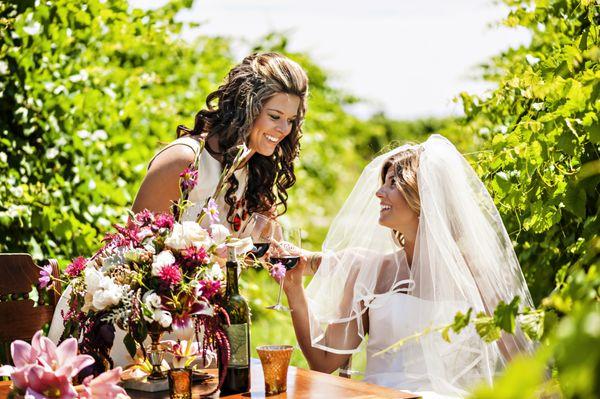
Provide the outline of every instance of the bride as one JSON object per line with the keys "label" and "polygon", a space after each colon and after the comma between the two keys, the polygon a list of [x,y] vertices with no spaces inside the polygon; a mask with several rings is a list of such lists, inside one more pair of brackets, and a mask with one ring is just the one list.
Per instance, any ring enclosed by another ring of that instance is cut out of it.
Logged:
{"label": "bride", "polygon": [[[299,345],[312,369],[330,373],[341,367],[359,348],[368,335],[365,380],[372,383],[418,393],[427,398],[465,396],[474,385],[483,381],[491,384],[494,376],[517,352],[531,352],[533,344],[518,330],[515,335],[506,334],[495,343],[485,344],[471,325],[451,338],[451,343],[444,341],[439,333],[426,334],[417,339],[410,339],[396,351],[379,352],[402,339],[452,322],[455,314],[472,308],[474,314],[481,312],[491,314],[500,301],[508,302],[519,295],[522,305],[532,307],[531,298],[509,238],[491,198],[474,171],[451,143],[441,135],[433,135],[422,145],[400,147],[378,157],[367,166],[331,227],[321,253],[303,252],[299,266],[287,273],[284,284]],[[301,275],[309,269],[317,271],[305,291]]]}

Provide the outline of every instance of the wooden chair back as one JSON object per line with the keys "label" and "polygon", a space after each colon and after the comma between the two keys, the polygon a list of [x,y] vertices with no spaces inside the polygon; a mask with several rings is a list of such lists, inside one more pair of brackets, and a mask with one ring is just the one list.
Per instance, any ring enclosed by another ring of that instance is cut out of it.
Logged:
{"label": "wooden chair back", "polygon": [[[29,297],[33,286],[39,287],[38,279],[40,274],[40,269],[29,254],[19,253],[0,253],[0,364],[10,364],[10,343],[17,339],[29,341],[36,332],[51,322],[60,294],[55,291],[50,291],[49,304],[44,301],[43,289],[39,289],[40,294],[37,302]],[[50,264],[53,276],[58,277],[59,273],[58,262],[52,259],[39,262],[40,266]]]}

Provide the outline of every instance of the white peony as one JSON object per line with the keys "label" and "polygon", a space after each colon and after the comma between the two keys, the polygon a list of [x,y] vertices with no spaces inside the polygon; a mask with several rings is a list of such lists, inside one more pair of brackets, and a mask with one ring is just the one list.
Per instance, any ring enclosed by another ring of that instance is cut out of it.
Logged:
{"label": "white peony", "polygon": [[158,276],[161,269],[165,266],[173,264],[176,260],[171,251],[167,250],[163,250],[162,252],[157,255],[153,256],[152,271],[152,276]]}
{"label": "white peony", "polygon": [[172,231],[165,241],[165,245],[177,250],[182,250],[193,245],[197,247],[205,246],[209,247],[212,243],[210,236],[206,230],[201,227],[198,223],[191,221],[185,221],[182,223],[175,223]]}
{"label": "white peony", "polygon": [[89,267],[84,270],[85,275],[84,279],[86,286],[85,303],[82,309],[85,312],[92,310],[102,310],[109,306],[116,305],[121,301],[123,295],[124,287],[117,285],[112,279],[93,267]]}
{"label": "white peony", "polygon": [[225,242],[225,241],[230,234],[230,232],[227,227],[221,224],[211,224],[209,227],[209,233],[213,240],[216,245],[219,245]]}

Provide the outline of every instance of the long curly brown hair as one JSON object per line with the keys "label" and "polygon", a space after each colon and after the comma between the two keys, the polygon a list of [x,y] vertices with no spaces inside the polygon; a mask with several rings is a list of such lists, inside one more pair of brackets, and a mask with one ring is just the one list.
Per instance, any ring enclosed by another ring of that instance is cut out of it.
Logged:
{"label": "long curly brown hair", "polygon": [[[206,107],[197,113],[193,130],[178,128],[178,137],[183,133],[194,135],[205,135],[207,140],[211,137],[217,136],[222,165],[225,169],[231,165],[236,155],[236,146],[248,143],[251,129],[263,106],[271,98],[280,92],[300,97],[300,105],[290,133],[278,145],[274,153],[270,157],[255,153],[248,162],[248,182],[244,196],[246,209],[249,213],[269,211],[281,204],[283,207],[282,215],[287,209],[288,190],[296,181],[293,162],[299,153],[303,119],[306,112],[306,99],[308,92],[308,78],[304,70],[295,62],[280,54],[274,53],[256,53],[248,56],[239,64],[230,70],[224,82],[218,89],[207,96]],[[225,201],[229,206],[227,217],[228,222],[232,223],[236,204],[235,194],[239,186],[237,179],[232,174],[225,196]]]}

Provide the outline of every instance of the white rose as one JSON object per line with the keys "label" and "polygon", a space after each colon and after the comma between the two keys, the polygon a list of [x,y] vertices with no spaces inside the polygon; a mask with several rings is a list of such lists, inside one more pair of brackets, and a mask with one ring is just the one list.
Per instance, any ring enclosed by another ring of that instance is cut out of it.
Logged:
{"label": "white rose", "polygon": [[175,223],[172,231],[165,241],[165,245],[177,250],[182,250],[193,245],[198,247],[203,246],[211,246],[211,240],[208,232],[197,223],[192,221],[185,221],[182,223]]}
{"label": "white rose", "polygon": [[108,277],[104,277],[102,282],[103,288],[99,290],[94,294],[92,303],[94,307],[98,310],[102,310],[108,306],[117,305],[121,300],[123,293],[123,287],[120,286],[114,283],[114,281]]}
{"label": "white rose", "polygon": [[176,260],[171,251],[167,250],[163,250],[160,254],[154,256],[152,266],[152,276],[158,276],[161,269],[165,266],[175,263]]}
{"label": "white rose", "polygon": [[86,285],[85,303],[82,309],[85,312],[92,310],[102,310],[107,307],[113,305],[117,305],[121,300],[124,288],[114,283],[112,279],[93,267],[85,268],[85,276],[84,280]]}
{"label": "white rose", "polygon": [[209,228],[210,235],[216,245],[219,245],[225,242],[225,241],[230,234],[229,230],[224,225],[220,224],[211,224]]}
{"label": "white rose", "polygon": [[158,322],[162,327],[166,328],[171,326],[172,322],[172,317],[170,313],[170,312],[158,309],[154,311],[154,321]]}

